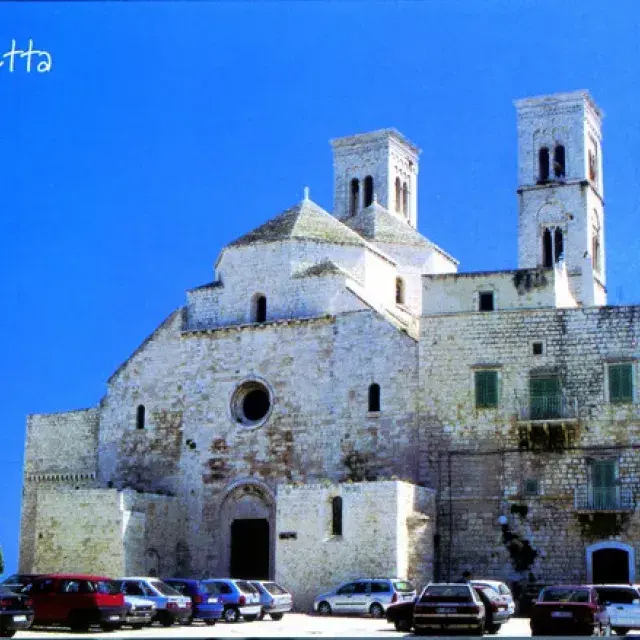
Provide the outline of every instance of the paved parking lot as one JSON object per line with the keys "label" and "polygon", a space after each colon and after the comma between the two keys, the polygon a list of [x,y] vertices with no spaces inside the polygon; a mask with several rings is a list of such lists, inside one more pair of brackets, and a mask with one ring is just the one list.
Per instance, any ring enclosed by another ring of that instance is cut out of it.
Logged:
{"label": "paved parking lot", "polygon": [[[260,622],[219,623],[214,626],[207,626],[197,623],[189,627],[183,626],[175,626],[168,628],[155,625],[139,631],[124,629],[118,632],[106,633],[97,630],[86,634],[72,633],[65,629],[37,628],[31,631],[19,632],[14,639],[42,637],[71,637],[75,639],[86,638],[124,638],[170,637],[199,638],[240,637],[246,638],[269,637],[375,637],[397,638],[414,635],[396,632],[392,625],[383,620],[357,617],[341,616],[323,617],[294,613],[285,615],[282,620],[276,622],[268,619]],[[516,618],[511,620],[500,629],[499,636],[522,637],[530,636],[529,623],[528,619]]]}

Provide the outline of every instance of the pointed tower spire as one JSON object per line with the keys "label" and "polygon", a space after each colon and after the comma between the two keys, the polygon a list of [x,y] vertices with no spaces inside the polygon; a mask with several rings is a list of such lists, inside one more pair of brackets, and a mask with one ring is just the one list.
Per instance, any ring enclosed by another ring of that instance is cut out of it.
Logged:
{"label": "pointed tower spire", "polygon": [[309,201],[309,188],[310,187],[306,186],[304,188],[304,201]]}

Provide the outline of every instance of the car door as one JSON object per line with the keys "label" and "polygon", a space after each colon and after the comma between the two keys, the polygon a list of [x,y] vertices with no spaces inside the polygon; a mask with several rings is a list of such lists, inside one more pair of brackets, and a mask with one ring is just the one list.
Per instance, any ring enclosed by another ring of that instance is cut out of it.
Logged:
{"label": "car door", "polygon": [[355,590],[356,583],[352,582],[341,586],[330,599],[330,604],[334,612],[339,613],[346,613],[350,611],[352,600]]}
{"label": "car door", "polygon": [[356,581],[353,595],[351,599],[350,612],[359,614],[368,613],[371,600],[371,586],[369,581]]}
{"label": "car door", "polygon": [[33,606],[36,618],[40,622],[49,622],[55,619],[56,602],[55,587],[56,581],[52,578],[46,578],[34,582],[28,592],[34,602]]}

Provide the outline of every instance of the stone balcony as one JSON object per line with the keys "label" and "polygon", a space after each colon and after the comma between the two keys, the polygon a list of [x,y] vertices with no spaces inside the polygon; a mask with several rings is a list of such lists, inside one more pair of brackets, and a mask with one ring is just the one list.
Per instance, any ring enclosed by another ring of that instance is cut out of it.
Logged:
{"label": "stone balcony", "polygon": [[598,487],[587,484],[576,486],[574,496],[574,507],[576,512],[584,514],[613,513],[628,513],[634,511],[635,505],[632,489],[630,486],[619,485],[615,486]]}

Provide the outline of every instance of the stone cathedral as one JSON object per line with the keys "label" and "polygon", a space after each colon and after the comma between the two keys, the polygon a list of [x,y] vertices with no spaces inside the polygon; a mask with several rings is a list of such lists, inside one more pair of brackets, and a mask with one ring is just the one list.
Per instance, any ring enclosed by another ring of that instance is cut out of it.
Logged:
{"label": "stone cathedral", "polygon": [[457,260],[417,231],[419,149],[398,131],[387,129],[333,140],[334,210],[326,211],[308,196],[222,249],[210,282],[187,290],[185,305],[171,313],[108,379],[106,393],[96,407],[63,413],[28,416],[20,549],[20,572],[82,571],[118,575],[273,577],[291,590],[298,608],[308,609],[314,595],[342,580],[368,575],[408,577],[420,585],[431,579],[455,579],[467,568],[479,577],[515,580],[530,573],[545,582],[628,582],[637,579],[640,541],[639,361],[640,306],[607,306],[601,112],[586,90],[517,100],[518,266],[505,272],[459,272]]}

